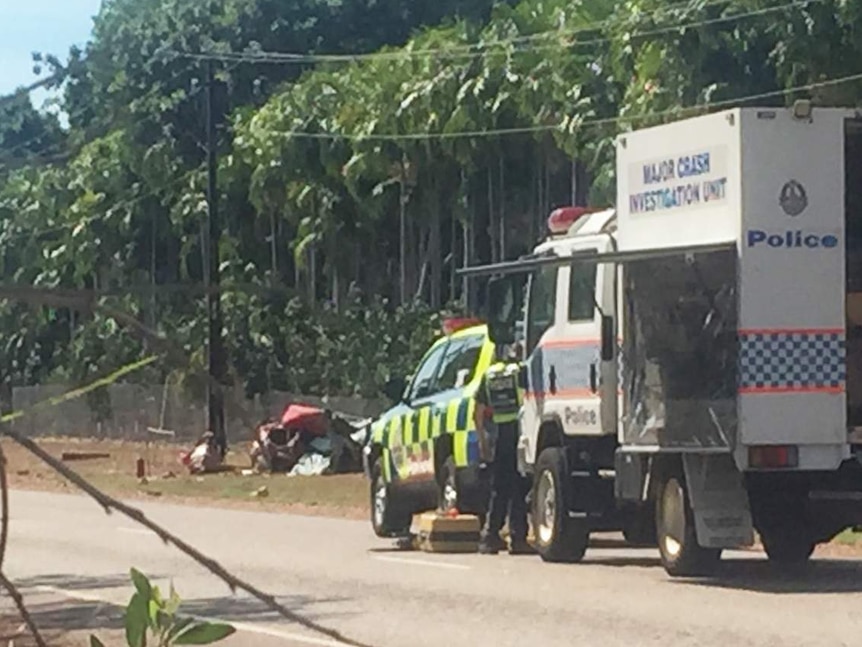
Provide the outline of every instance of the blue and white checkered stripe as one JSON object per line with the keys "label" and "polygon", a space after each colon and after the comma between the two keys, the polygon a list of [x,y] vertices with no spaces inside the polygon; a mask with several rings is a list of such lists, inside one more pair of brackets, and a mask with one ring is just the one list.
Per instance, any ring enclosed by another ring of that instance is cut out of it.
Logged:
{"label": "blue and white checkered stripe", "polygon": [[838,330],[740,330],[739,335],[739,392],[766,392],[823,391],[839,392],[844,390],[846,379],[846,352],[844,331]]}

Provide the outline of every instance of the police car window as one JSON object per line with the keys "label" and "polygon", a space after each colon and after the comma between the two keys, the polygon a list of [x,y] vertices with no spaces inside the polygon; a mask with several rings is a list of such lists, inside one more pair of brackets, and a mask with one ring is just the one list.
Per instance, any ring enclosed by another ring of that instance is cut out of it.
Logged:
{"label": "police car window", "polygon": [[410,389],[410,399],[413,400],[428,396],[436,391],[436,377],[441,360],[447,350],[448,344],[443,343],[432,351],[426,357],[415,373]]}
{"label": "police car window", "polygon": [[436,391],[442,391],[462,387],[472,380],[484,342],[484,335],[475,335],[453,341],[450,345],[439,368]]}
{"label": "police car window", "polygon": [[556,308],[556,289],[558,269],[549,267],[540,270],[533,274],[530,281],[527,335],[527,347],[529,352],[535,347],[543,333],[554,323]]}
{"label": "police car window", "polygon": [[595,294],[597,266],[593,264],[576,263],[571,266],[570,273],[568,313],[568,320],[572,322],[581,321],[592,321],[595,316]]}

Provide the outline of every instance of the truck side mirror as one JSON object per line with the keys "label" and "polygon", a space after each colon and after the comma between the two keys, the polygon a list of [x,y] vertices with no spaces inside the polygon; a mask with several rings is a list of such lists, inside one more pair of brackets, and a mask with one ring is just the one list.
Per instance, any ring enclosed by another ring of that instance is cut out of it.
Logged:
{"label": "truck side mirror", "polygon": [[614,359],[615,344],[616,340],[614,320],[613,316],[603,315],[601,321],[601,361],[610,361]]}
{"label": "truck side mirror", "polygon": [[516,275],[511,275],[490,279],[487,285],[485,308],[485,317],[488,327],[490,340],[497,345],[515,343],[515,325],[520,315],[522,302],[522,286]]}

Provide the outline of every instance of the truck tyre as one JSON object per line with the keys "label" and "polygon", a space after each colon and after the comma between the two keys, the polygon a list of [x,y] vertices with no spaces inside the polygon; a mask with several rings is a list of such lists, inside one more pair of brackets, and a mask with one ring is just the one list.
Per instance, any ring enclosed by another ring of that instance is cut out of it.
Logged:
{"label": "truck tyre", "polygon": [[589,539],[589,531],[585,520],[569,518],[568,511],[569,489],[571,485],[562,448],[552,447],[542,451],[537,461],[532,498],[532,519],[535,537],[535,546],[543,561],[570,563],[580,561],[585,554]]}
{"label": "truck tyre", "polygon": [[387,538],[403,537],[408,535],[412,521],[412,515],[400,505],[397,499],[392,496],[392,487],[384,481],[382,456],[374,462],[370,487],[371,509],[371,519],[374,532],[378,537]]}
{"label": "truck tyre", "polygon": [[777,564],[791,566],[803,564],[811,557],[816,545],[808,536],[792,529],[778,529],[765,533],[760,533],[763,546],[769,560]]}
{"label": "truck tyre", "polygon": [[701,576],[710,574],[718,567],[722,550],[700,546],[697,541],[693,512],[691,508],[688,494],[682,477],[673,475],[664,482],[659,492],[659,499],[656,506],[656,523],[658,543],[662,564],[668,574],[673,577]]}

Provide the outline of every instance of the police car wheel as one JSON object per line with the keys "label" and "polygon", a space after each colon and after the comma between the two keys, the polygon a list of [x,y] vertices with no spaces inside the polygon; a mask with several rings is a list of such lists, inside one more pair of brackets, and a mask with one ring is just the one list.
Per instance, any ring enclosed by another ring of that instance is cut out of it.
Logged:
{"label": "police car wheel", "polygon": [[662,564],[668,574],[674,577],[686,577],[707,575],[712,573],[719,564],[722,550],[700,546],[697,540],[694,522],[694,518],[684,480],[679,474],[667,478],[660,490],[656,510],[656,522],[658,543]]}
{"label": "police car wheel", "polygon": [[568,510],[565,503],[568,499],[567,488],[571,487],[565,468],[565,457],[561,448],[554,447],[543,450],[538,459],[534,481],[534,487],[531,499],[533,524],[537,551],[545,562],[577,562],[582,559],[587,549],[589,538],[589,530],[584,520],[569,517]]}
{"label": "police car wheel", "polygon": [[379,457],[373,466],[370,489],[371,505],[371,519],[373,528],[376,535],[383,538],[401,537],[409,534],[412,517],[409,513],[401,509],[397,500],[393,500],[391,488],[385,481],[383,473],[383,465]]}

